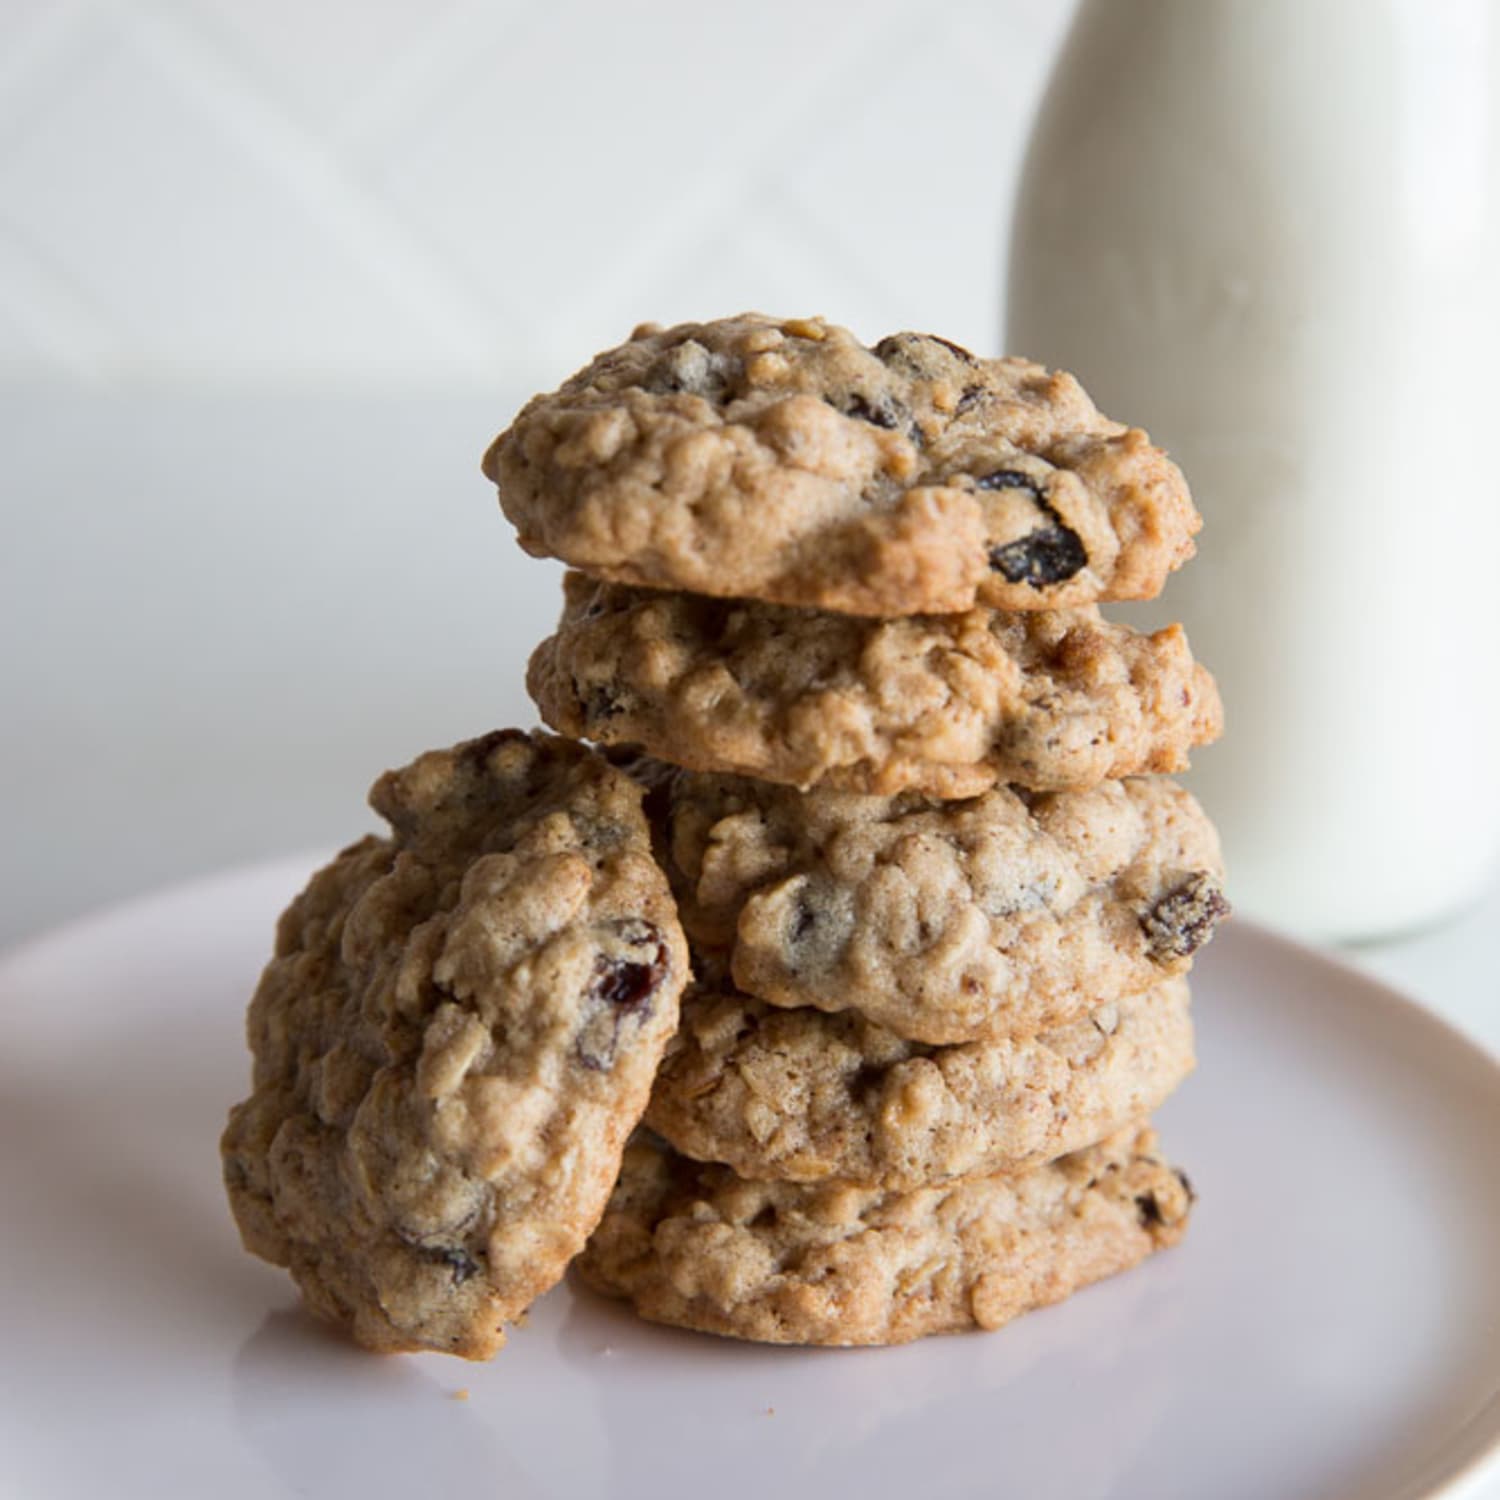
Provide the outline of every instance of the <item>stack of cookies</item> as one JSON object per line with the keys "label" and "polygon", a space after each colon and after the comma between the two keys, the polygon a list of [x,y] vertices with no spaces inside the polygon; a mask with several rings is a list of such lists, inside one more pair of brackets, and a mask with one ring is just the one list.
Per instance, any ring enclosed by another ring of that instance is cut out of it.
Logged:
{"label": "stack of cookies", "polygon": [[284,915],[248,1016],[254,1082],[222,1138],[226,1190],[247,1249],[290,1270],[312,1308],[375,1350],[436,1349],[481,1359],[568,1265],[648,1318],[737,1337],[795,1343],[882,1343],[1005,1320],[1132,1264],[1182,1234],[1192,1193],[1160,1156],[1148,1117],[1193,1065],[1187,965],[1226,911],[1215,832],[1170,773],[1220,728],[1216,691],[1176,627],[1147,636],[1100,618],[1097,600],[1151,597],[1190,552],[1198,520],[1177,470],[1140,433],[1102,418],[1072,378],[909,333],[866,347],[830,324],[750,317],[641,331],[522,412],[484,460],[526,548],[571,563],[561,626],[533,655],[528,686],[555,734],[500,730],[385,773],[370,795],[390,832],[357,841],[317,874]]}
{"label": "stack of cookies", "polygon": [[1164,1164],[1147,1119],[1194,1063],[1185,970],[1226,911],[1215,832],[1189,794],[1163,777],[1220,730],[1219,699],[1178,627],[1147,635],[1100,618],[1098,600],[1151,598],[1191,551],[1198,520],[1179,472],[1140,432],[1102,418],[1074,379],[1017,359],[981,360],[942,338],[900,333],[870,348],[824,322],[746,317],[664,330],[648,327],[524,410],[484,460],[525,548],[571,563],[560,627],[532,656],[528,687],[550,726],[605,747],[650,790],[647,806],[691,948],[694,981],[612,1199],[578,1266],[585,1280],[659,1321],[762,1341],[877,1344],[1006,1319],[1128,1266],[1182,1234],[1191,1196],[1185,1178]]}

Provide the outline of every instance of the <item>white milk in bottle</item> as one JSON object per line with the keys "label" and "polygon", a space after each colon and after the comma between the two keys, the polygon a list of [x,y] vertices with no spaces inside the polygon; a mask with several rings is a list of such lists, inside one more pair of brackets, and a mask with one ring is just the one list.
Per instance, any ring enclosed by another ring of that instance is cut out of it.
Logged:
{"label": "white milk in bottle", "polygon": [[1199,550],[1155,604],[1108,610],[1142,624],[1178,618],[1224,692],[1227,729],[1222,744],[1198,753],[1189,783],[1221,827],[1238,909],[1315,938],[1359,938],[1421,925],[1454,909],[1481,890],[1500,843],[1500,336],[1500,5],[1486,0],[1086,0],[1075,19],[1029,145],[1014,223],[1005,348],[1074,372],[1108,414],[1146,427],[1183,467],[1205,521]]}

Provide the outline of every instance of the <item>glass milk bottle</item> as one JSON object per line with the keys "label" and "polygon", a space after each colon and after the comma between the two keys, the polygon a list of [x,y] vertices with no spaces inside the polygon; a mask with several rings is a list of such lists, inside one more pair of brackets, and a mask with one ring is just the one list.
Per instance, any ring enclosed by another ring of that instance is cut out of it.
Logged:
{"label": "glass milk bottle", "polygon": [[1075,372],[1106,412],[1145,427],[1182,465],[1206,522],[1199,549],[1156,604],[1112,611],[1145,624],[1178,617],[1223,690],[1228,728],[1222,744],[1199,753],[1189,782],[1221,827],[1238,909],[1311,938],[1358,938],[1400,931],[1441,917],[1481,892],[1500,843],[1500,372],[1500,6],[1487,0],[1086,0],[1076,16],[1030,141],[1013,227],[1005,348]]}

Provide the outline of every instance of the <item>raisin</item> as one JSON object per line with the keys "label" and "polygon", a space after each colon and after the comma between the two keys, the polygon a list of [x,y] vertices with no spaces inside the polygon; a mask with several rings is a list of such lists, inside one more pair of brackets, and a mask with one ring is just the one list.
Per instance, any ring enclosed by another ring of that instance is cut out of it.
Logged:
{"label": "raisin", "polygon": [[907,421],[907,413],[901,405],[888,396],[877,397],[873,402],[857,393],[850,396],[840,409],[847,416],[864,421],[886,430],[895,430]]}
{"label": "raisin", "polygon": [[903,332],[884,337],[873,349],[875,356],[887,365],[898,364],[914,375],[925,376],[933,374],[930,361],[923,359],[920,351],[923,345],[938,345],[966,364],[974,365],[979,362],[970,351],[951,341],[935,335]]}
{"label": "raisin", "polygon": [[961,416],[971,409],[983,399],[985,393],[982,387],[977,385],[973,385],[964,388],[954,408],[954,416]]}
{"label": "raisin", "polygon": [[1159,1202],[1153,1190],[1137,1196],[1135,1200],[1139,1221],[1142,1227],[1166,1224]]}
{"label": "raisin", "polygon": [[450,1268],[454,1284],[461,1285],[480,1271],[479,1263],[465,1250],[454,1247],[435,1252],[435,1258]]}
{"label": "raisin", "polygon": [[1012,583],[1024,582],[1036,589],[1066,580],[1079,572],[1087,564],[1087,554],[1076,532],[1064,525],[1039,482],[1023,472],[1015,469],[1001,469],[975,478],[976,488],[986,491],[1009,489],[1025,490],[1049,522],[1016,541],[991,547],[988,554],[989,566]]}
{"label": "raisin", "polygon": [[954,342],[936,335],[925,335],[928,339],[940,345],[965,362],[972,364],[977,363],[976,357],[966,348]]}
{"label": "raisin", "polygon": [[[1139,1222],[1142,1227],[1161,1226],[1181,1221],[1182,1213],[1178,1213],[1169,1221],[1153,1188],[1135,1198]],[[1173,1169],[1173,1173],[1183,1188],[1187,1207],[1191,1206],[1198,1198],[1186,1174],[1179,1169]]]}
{"label": "raisin", "polygon": [[988,558],[991,569],[1000,573],[1011,583],[1026,583],[1036,589],[1063,581],[1076,575],[1086,564],[1086,553],[1078,534],[1058,523],[1052,523],[1014,542],[990,548]]}
{"label": "raisin", "polygon": [[462,1247],[425,1244],[408,1236],[397,1228],[397,1237],[407,1244],[424,1260],[449,1268],[454,1285],[461,1285],[479,1273],[482,1269],[478,1260]]}
{"label": "raisin", "polygon": [[1039,505],[1045,505],[1045,492],[1039,483],[1030,476],[1021,471],[1013,469],[1001,469],[975,478],[975,487],[984,491],[993,491],[1005,489],[1025,489]]}
{"label": "raisin", "polygon": [[613,1064],[623,1022],[633,1018],[638,1024],[651,1015],[653,998],[669,967],[668,947],[659,929],[650,923],[633,919],[614,925],[615,941],[639,956],[625,956],[611,951],[597,955],[586,995],[577,1046],[579,1061],[593,1071],[607,1071]]}
{"label": "raisin", "polygon": [[602,1003],[621,1009],[634,1009],[647,1001],[659,982],[659,973],[653,964],[630,962],[601,958],[591,997],[596,1003]]}
{"label": "raisin", "polygon": [[1206,872],[1199,871],[1190,875],[1162,897],[1139,918],[1140,925],[1147,939],[1148,955],[1154,962],[1165,963],[1175,958],[1188,958],[1210,939],[1218,923],[1230,914],[1231,908],[1216,880]]}

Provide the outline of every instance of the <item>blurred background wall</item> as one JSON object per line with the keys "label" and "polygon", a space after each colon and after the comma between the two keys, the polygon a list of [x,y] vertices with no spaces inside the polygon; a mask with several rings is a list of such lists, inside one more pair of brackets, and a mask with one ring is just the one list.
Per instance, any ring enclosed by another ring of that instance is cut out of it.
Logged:
{"label": "blurred background wall", "polygon": [[554,617],[557,570],[519,554],[476,467],[483,447],[530,391],[553,384],[640,321],[710,317],[745,308],[829,316],[872,340],[900,326],[930,329],[990,351],[999,337],[1002,256],[1015,173],[1033,110],[1072,7],[1061,0],[762,0],[754,6],[630,0],[0,0],[0,615],[1,787],[0,942],[117,895],[247,857],[341,843],[368,826],[362,791],[385,764],[502,722],[533,722],[520,682],[526,654]]}
{"label": "blurred background wall", "polygon": [[138,379],[312,385],[539,383],[551,379],[646,315],[669,321],[746,305],[817,309],[867,331],[911,323],[987,340],[997,322],[997,240],[1020,142],[1068,6],[1060,0],[981,0],[930,7],[888,0],[762,0],[748,6],[640,0],[0,0],[0,363],[8,373],[92,384]]}

